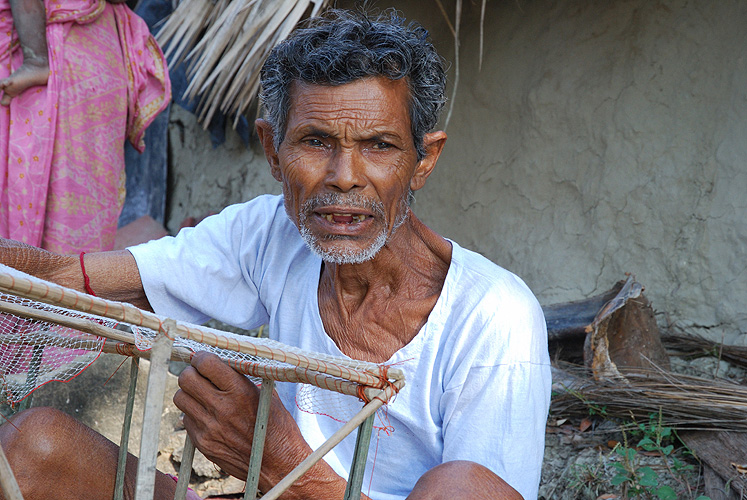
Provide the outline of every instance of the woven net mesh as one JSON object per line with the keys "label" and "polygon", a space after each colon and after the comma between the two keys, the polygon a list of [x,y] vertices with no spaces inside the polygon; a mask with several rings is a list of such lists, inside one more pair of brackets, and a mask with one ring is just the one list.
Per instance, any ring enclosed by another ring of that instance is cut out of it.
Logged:
{"label": "woven net mesh", "polygon": [[[51,381],[67,381],[74,377],[98,358],[104,343],[104,339],[52,323],[22,317],[6,313],[0,313],[0,373],[3,394],[8,403],[14,404],[22,400],[34,389]],[[0,301],[30,307],[36,306],[39,310],[51,311],[69,317],[83,317],[80,313],[18,297],[0,292]],[[115,327],[115,322],[101,318],[100,323]]]}
{"label": "woven net mesh", "polygon": [[[366,398],[364,389],[377,391],[389,385],[387,367],[367,362],[309,352],[268,339],[243,336],[210,328],[181,323],[169,330],[165,326],[167,319],[137,309],[132,306],[102,300],[45,282],[0,265],[0,380],[4,397],[10,405],[21,401],[35,389],[51,381],[68,381],[85,369],[104,352],[113,352],[125,355],[141,355],[148,352],[160,331],[173,338],[173,358],[188,361],[196,351],[209,351],[219,356],[236,369],[257,379],[270,379],[308,384],[298,393],[297,406],[304,411],[327,415],[337,420],[346,421],[363,406],[358,397]],[[89,311],[105,311],[105,317]],[[103,332],[109,340],[98,335]]]}

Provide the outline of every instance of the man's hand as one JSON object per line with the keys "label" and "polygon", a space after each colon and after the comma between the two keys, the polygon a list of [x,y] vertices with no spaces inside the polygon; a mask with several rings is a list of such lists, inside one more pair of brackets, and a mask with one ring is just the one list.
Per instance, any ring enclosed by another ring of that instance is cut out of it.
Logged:
{"label": "man's hand", "polygon": [[[216,356],[205,352],[198,352],[193,358],[191,366],[186,368],[179,377],[180,390],[174,396],[174,404],[185,413],[184,425],[196,446],[212,461],[226,472],[242,480],[246,480],[259,396],[259,390],[249,379],[235,371]],[[260,490],[267,491],[311,452],[290,414],[275,392],[273,396],[260,478]],[[336,475],[326,463],[321,462],[307,473],[310,479],[299,486],[305,491],[297,491],[298,498],[328,498],[338,490],[340,498],[345,486],[344,481]]]}

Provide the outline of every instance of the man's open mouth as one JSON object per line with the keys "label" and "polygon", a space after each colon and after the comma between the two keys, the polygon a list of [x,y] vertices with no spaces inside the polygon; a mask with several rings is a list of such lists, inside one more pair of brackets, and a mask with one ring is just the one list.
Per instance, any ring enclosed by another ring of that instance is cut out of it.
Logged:
{"label": "man's open mouth", "polygon": [[363,214],[334,213],[328,213],[326,214],[319,214],[328,221],[334,223],[359,223],[363,221],[370,216]]}

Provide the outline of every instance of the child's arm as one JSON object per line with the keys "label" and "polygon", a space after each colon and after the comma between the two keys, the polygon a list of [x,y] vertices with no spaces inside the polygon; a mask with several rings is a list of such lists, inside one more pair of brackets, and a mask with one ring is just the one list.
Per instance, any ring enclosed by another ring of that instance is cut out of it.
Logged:
{"label": "child's arm", "polygon": [[15,27],[23,53],[23,64],[7,78],[0,80],[0,89],[3,93],[0,104],[8,105],[13,97],[18,95],[28,88],[37,85],[46,85],[49,74],[48,50],[46,38],[46,14],[43,0],[10,0],[11,10]]}
{"label": "child's arm", "polygon": [[48,57],[46,35],[46,14],[43,0],[10,0],[11,10],[15,27],[23,53],[24,59],[24,64],[39,62],[46,66]]}

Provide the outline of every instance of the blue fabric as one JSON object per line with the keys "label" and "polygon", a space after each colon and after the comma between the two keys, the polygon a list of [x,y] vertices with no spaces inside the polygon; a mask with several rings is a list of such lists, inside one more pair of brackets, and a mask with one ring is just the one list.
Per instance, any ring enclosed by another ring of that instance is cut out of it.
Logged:
{"label": "blue fabric", "polygon": [[[126,195],[122,212],[118,222],[119,228],[145,215],[149,215],[164,226],[167,194],[169,107],[162,112],[147,129],[144,136],[146,147],[142,154],[138,153],[128,142],[125,146]],[[152,33],[158,32],[161,22],[173,11],[172,0],[141,0],[134,10],[146,23]],[[199,98],[188,100],[183,97],[189,83],[186,73],[185,63],[169,70],[173,101],[189,112],[195,113],[199,102]],[[225,131],[227,116],[217,113],[212,119],[208,129],[213,147],[217,147],[225,141]],[[250,123],[245,116],[241,116],[236,130],[247,147],[251,133]]]}

